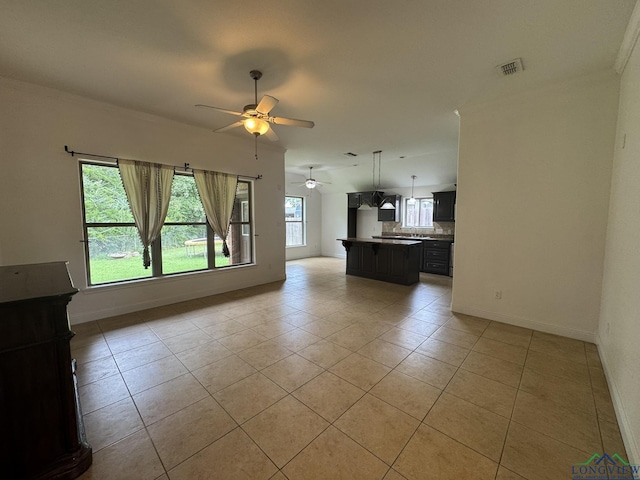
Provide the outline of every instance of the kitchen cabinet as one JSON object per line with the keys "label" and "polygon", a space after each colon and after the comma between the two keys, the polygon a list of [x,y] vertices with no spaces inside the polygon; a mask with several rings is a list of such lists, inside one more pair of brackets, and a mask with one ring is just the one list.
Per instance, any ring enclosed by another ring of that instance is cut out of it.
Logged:
{"label": "kitchen cabinet", "polygon": [[379,207],[378,210],[378,221],[399,222],[401,221],[401,196],[397,195],[388,195],[383,197],[381,205],[390,204],[396,208],[391,209],[387,209]]}
{"label": "kitchen cabinet", "polygon": [[2,433],[0,443],[0,469],[3,478],[20,479],[75,479],[92,465],[92,448],[86,442],[78,395],[75,367],[70,351],[70,340],[74,335],[69,326],[66,306],[77,291],[71,283],[65,262],[54,262],[41,264],[8,266],[0,267],[0,398],[0,428]]}
{"label": "kitchen cabinet", "polygon": [[367,205],[370,207],[377,207],[382,201],[384,193],[379,191],[370,191],[366,192],[360,192],[348,193],[347,233],[347,237],[354,238],[357,236],[357,216],[358,208],[363,205]]}
{"label": "kitchen cabinet", "polygon": [[448,191],[446,192],[433,192],[433,222],[455,222],[455,216],[456,191]]}
{"label": "kitchen cabinet", "polygon": [[341,241],[347,253],[346,268],[346,274],[405,285],[411,285],[419,281],[419,266],[421,242],[414,241],[373,239],[346,238],[337,240]]}
{"label": "kitchen cabinet", "polygon": [[360,192],[348,193],[348,208],[358,208],[363,205],[367,205],[370,207],[378,207],[382,201],[384,196],[384,192],[376,191],[367,191],[365,192]]}
{"label": "kitchen cabinet", "polygon": [[442,275],[449,275],[451,241],[445,240],[423,240],[422,267],[422,271],[426,273],[430,273]]}

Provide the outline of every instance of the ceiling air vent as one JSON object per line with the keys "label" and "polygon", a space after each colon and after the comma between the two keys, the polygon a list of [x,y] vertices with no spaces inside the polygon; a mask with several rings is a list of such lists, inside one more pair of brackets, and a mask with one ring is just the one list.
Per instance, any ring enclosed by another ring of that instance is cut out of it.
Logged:
{"label": "ceiling air vent", "polygon": [[522,64],[522,60],[519,58],[517,58],[503,64],[497,66],[496,68],[501,76],[508,76],[520,72],[524,69]]}

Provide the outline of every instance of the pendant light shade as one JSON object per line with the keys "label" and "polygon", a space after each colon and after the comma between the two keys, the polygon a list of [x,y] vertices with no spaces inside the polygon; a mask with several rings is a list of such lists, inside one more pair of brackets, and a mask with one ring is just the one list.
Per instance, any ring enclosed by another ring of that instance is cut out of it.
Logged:
{"label": "pendant light shade", "polygon": [[411,195],[410,199],[407,200],[407,204],[412,205],[416,204],[416,200],[414,196],[414,186],[416,175],[412,175],[411,178],[412,178],[412,182]]}

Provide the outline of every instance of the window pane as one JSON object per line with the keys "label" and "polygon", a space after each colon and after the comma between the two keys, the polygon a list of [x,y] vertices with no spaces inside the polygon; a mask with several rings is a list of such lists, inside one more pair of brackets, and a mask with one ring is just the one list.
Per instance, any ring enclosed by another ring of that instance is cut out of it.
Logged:
{"label": "window pane", "polygon": [[237,186],[235,202],[230,227],[227,238],[227,243],[230,253],[230,257],[225,257],[222,253],[222,242],[217,237],[214,245],[215,259],[215,266],[220,267],[250,263],[252,262],[252,234],[251,215],[250,192],[250,183],[245,181],[239,181]]}
{"label": "window pane", "polygon": [[286,246],[299,246],[304,244],[303,237],[303,222],[286,222]]}
{"label": "window pane", "polygon": [[135,227],[88,227],[89,253],[90,283],[97,284],[117,281],[151,277],[152,273],[151,268],[147,269],[143,268],[142,248],[138,233]]}
{"label": "window pane", "polygon": [[406,218],[405,225],[408,227],[412,227],[417,226],[417,218],[418,202],[411,204],[407,202],[405,204],[406,208],[405,209],[405,220]]}
{"label": "window pane", "polygon": [[420,221],[419,225],[423,227],[432,227],[432,223],[433,203],[432,199],[420,199]]}
{"label": "window pane", "polygon": [[162,269],[165,274],[185,272],[204,269],[208,268],[207,249],[207,230],[206,225],[164,225],[161,232],[162,254]]}
{"label": "window pane", "polygon": [[174,222],[179,223],[204,223],[206,219],[204,211],[193,176],[175,175],[173,181],[170,201],[167,216],[165,222],[170,223]]}
{"label": "window pane", "polygon": [[249,183],[239,181],[237,186],[235,202],[231,220],[233,222],[250,222],[249,213]]}
{"label": "window pane", "polygon": [[252,262],[251,234],[243,234],[243,228],[249,228],[250,224],[231,224],[227,239],[227,243],[230,253],[230,257],[225,257],[222,252],[222,242],[216,235],[214,244],[215,258],[215,267],[221,267],[231,265],[238,265]]}
{"label": "window pane", "polygon": [[286,246],[299,246],[304,245],[304,225],[303,221],[304,213],[304,201],[302,197],[293,197],[285,196],[285,214],[286,236]]}
{"label": "window pane", "polygon": [[82,169],[86,223],[133,223],[134,221],[117,167],[97,165],[82,164]]}
{"label": "window pane", "polygon": [[301,221],[303,217],[303,198],[299,197],[285,197],[285,221]]}

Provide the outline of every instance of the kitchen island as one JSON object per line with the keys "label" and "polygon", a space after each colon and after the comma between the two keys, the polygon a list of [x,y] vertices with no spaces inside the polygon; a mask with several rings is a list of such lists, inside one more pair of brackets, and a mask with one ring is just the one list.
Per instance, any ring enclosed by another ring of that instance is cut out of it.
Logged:
{"label": "kitchen island", "polygon": [[347,254],[346,269],[346,274],[351,275],[405,285],[411,285],[419,281],[419,272],[422,242],[413,240],[378,239],[372,238],[343,238],[337,240],[342,242]]}

